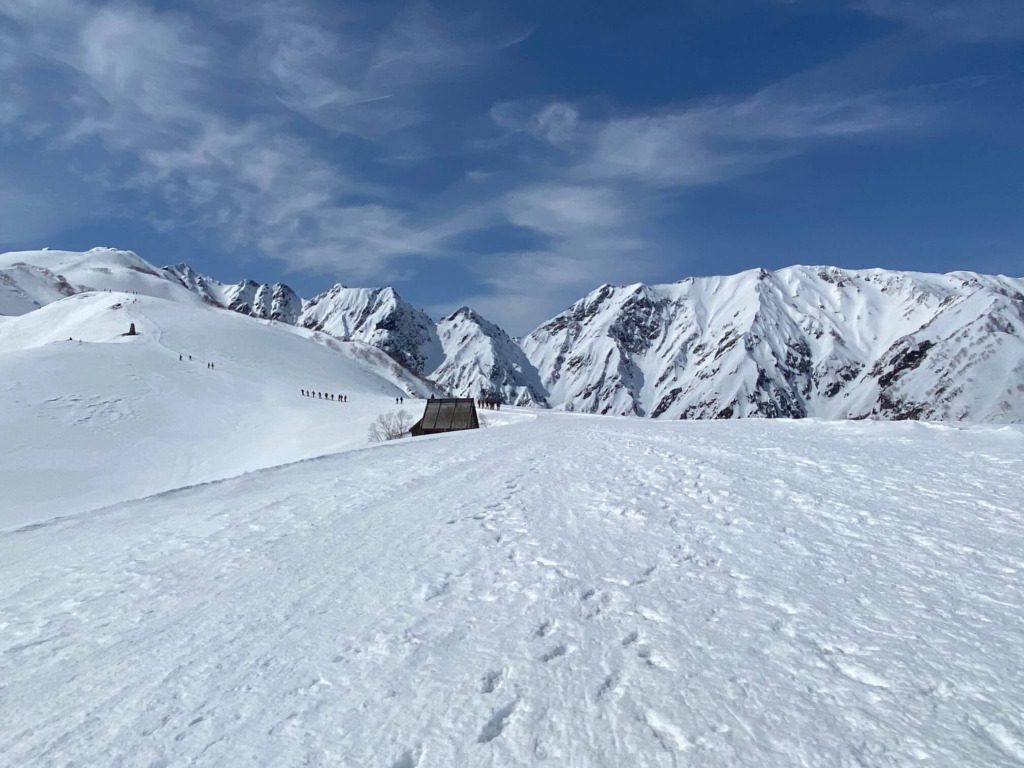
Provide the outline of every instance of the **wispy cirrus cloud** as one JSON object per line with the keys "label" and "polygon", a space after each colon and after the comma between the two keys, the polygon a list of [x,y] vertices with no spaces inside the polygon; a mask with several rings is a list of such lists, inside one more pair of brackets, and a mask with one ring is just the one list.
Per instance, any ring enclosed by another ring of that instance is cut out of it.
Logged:
{"label": "wispy cirrus cloud", "polygon": [[577,109],[561,103],[550,104],[531,114],[520,114],[518,105],[500,105],[500,110],[492,110],[492,118],[502,128],[526,133],[560,148],[573,150],[566,162],[566,173],[581,179],[626,178],[657,187],[683,187],[713,184],[760,171],[769,163],[814,150],[829,141],[869,141],[916,133],[932,128],[944,110],[933,88],[904,89],[856,94],[829,93],[789,94],[773,86],[744,99],[721,99],[654,113],[623,115],[602,119],[582,119]]}
{"label": "wispy cirrus cloud", "polygon": [[[297,114],[331,130],[370,134],[375,140],[422,118],[415,89],[485,56],[489,43],[460,43],[425,4],[407,7],[376,31],[344,23],[318,25],[308,6],[279,3],[262,4],[245,40],[224,38],[199,15],[158,11],[137,3],[71,3],[66,0],[28,0],[0,7],[0,32],[18,41],[0,60],[10,93],[2,117],[24,132],[36,124],[52,150],[74,154],[83,173],[102,190],[137,192],[141,214],[165,228],[196,225],[214,233],[226,248],[281,259],[290,269],[326,269],[356,280],[387,279],[393,257],[409,254],[431,255],[442,237],[407,208],[396,207],[392,191],[347,169],[344,158],[324,156],[318,143],[289,123]],[[50,99],[31,86],[44,78],[55,85]],[[228,19],[238,10],[224,5],[218,8]]]}
{"label": "wispy cirrus cloud", "polygon": [[446,20],[427,2],[416,2],[401,9],[380,31],[368,36],[367,22],[351,11],[329,14],[303,3],[283,3],[260,6],[260,32],[254,43],[257,62],[265,80],[284,105],[322,127],[338,133],[353,133],[373,141],[421,121],[430,113],[425,91],[434,82],[465,76],[493,58],[502,47],[523,37],[499,37],[468,24]]}
{"label": "wispy cirrus cloud", "polygon": [[1024,38],[1024,9],[1018,0],[858,0],[853,6],[867,13],[905,23],[947,41],[977,42],[1000,40],[1014,40]]}
{"label": "wispy cirrus cloud", "polygon": [[540,106],[519,102],[501,102],[493,106],[490,111],[490,117],[495,124],[512,133],[525,133],[544,140],[556,146],[566,146],[576,138],[580,115],[578,109],[575,105],[563,102],[554,102]]}

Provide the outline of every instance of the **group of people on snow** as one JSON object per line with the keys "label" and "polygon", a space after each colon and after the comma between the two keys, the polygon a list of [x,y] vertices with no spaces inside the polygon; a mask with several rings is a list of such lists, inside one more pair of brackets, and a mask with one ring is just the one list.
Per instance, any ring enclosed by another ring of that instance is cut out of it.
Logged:
{"label": "group of people on snow", "polygon": [[477,399],[477,406],[481,408],[485,408],[493,410],[500,410],[501,404],[501,400],[489,399]]}
{"label": "group of people on snow", "polygon": [[318,399],[322,399],[337,402],[347,402],[347,395],[337,394],[300,389],[300,393],[304,396]]}
{"label": "group of people on snow", "polygon": [[[208,369],[215,369],[215,365],[211,362],[207,362],[206,367]],[[185,357],[183,354],[179,354],[179,361],[184,361]],[[187,355],[187,359],[190,363],[193,360],[192,355]]]}

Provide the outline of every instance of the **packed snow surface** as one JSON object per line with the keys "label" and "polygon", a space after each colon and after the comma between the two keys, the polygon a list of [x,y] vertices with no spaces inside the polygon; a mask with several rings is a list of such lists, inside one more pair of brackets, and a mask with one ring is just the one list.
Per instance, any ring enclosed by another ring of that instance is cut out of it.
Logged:
{"label": "packed snow surface", "polygon": [[389,768],[476,766],[1019,766],[1024,763],[1024,512],[1024,432],[1018,427],[956,428],[916,424],[779,421],[660,422],[505,410],[486,414],[491,428],[354,450],[0,532],[0,756],[10,766],[382,766]]}

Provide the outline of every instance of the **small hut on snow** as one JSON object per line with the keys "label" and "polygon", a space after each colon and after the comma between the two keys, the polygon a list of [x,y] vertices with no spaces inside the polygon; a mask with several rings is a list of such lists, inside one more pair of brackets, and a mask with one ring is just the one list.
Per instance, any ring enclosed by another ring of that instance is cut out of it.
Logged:
{"label": "small hut on snow", "polygon": [[424,415],[410,430],[411,436],[416,436],[462,430],[480,428],[474,400],[470,398],[434,398],[427,401]]}

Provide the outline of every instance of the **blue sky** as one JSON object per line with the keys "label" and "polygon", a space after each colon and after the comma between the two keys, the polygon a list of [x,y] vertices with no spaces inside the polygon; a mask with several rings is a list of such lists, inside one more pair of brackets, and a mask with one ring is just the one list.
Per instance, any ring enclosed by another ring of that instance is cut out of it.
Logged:
{"label": "blue sky", "polygon": [[47,246],[81,251],[99,244],[131,249],[157,265],[183,261],[223,281],[280,279],[308,297],[333,285],[394,285],[404,297],[438,316],[466,303],[514,333],[525,333],[601,283],[669,282],[692,276],[803,264],[1024,275],[1024,4],[1019,0],[690,0],[630,3],[595,0],[408,2],[316,2],[0,0],[0,251]]}

